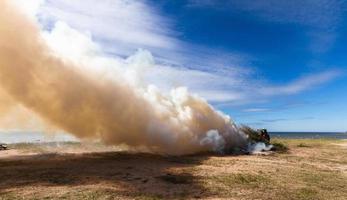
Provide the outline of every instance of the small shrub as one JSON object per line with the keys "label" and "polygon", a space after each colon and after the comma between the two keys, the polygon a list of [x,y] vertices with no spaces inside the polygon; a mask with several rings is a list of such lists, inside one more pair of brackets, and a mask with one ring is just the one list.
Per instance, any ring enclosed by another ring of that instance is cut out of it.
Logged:
{"label": "small shrub", "polygon": [[303,143],[301,143],[296,146],[298,147],[303,147],[305,148],[312,147],[308,145]]}
{"label": "small shrub", "polygon": [[272,144],[273,146],[273,148],[271,150],[282,153],[284,153],[288,152],[289,148],[284,144],[279,142],[276,142]]}

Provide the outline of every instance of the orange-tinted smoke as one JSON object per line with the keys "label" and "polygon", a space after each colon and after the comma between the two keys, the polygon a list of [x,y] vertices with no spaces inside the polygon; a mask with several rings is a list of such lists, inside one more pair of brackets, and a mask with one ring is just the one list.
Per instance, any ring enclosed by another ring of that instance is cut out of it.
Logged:
{"label": "orange-tinted smoke", "polygon": [[[51,51],[44,43],[40,36],[38,27],[19,13],[4,0],[0,4],[0,86],[10,97],[14,103],[18,103],[37,114],[48,123],[60,128],[80,138],[95,139],[108,144],[125,144],[131,147],[139,147],[158,152],[172,154],[187,154],[202,151],[222,150],[227,148],[245,146],[244,136],[237,129],[234,124],[223,115],[217,112],[203,100],[187,94],[184,102],[176,103],[164,95],[156,94],[157,104],[167,109],[163,113],[156,104],[150,102],[134,88],[122,80],[114,81],[97,81],[78,72],[71,64],[54,57]],[[188,117],[182,117],[182,113],[188,115]]]}

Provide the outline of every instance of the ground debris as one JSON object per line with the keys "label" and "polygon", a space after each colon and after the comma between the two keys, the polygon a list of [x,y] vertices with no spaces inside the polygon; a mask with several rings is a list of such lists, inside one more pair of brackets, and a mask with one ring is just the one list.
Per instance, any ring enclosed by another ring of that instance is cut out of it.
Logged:
{"label": "ground debris", "polygon": [[5,144],[0,144],[0,150],[8,150],[8,146]]}

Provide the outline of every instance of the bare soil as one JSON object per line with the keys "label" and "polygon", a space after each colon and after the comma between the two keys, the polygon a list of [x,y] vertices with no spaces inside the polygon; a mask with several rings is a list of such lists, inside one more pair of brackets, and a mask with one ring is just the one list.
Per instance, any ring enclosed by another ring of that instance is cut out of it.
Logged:
{"label": "bare soil", "polygon": [[123,151],[115,147],[106,147],[99,145],[72,143],[63,143],[58,145],[46,144],[19,144],[10,146],[10,150],[0,152],[0,199],[201,199],[334,199],[347,199],[347,154],[346,141],[330,140],[300,140],[278,139],[274,141],[289,147],[289,151],[281,153],[272,153],[268,155],[197,155],[176,157]]}

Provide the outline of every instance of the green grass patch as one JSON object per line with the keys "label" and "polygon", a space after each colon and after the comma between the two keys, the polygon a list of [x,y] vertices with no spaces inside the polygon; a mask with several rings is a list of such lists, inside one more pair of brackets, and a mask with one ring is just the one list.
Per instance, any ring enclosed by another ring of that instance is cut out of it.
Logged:
{"label": "green grass patch", "polygon": [[273,145],[273,150],[280,153],[284,153],[288,152],[289,149],[287,145],[283,143],[279,142],[275,142],[271,144]]}
{"label": "green grass patch", "polygon": [[306,148],[312,147],[311,146],[304,143],[301,143],[297,145],[297,147]]}
{"label": "green grass patch", "polygon": [[276,137],[271,140],[274,142],[279,142],[284,144],[288,146],[297,146],[301,144],[312,147],[319,147],[323,146],[330,145],[333,143],[338,143],[342,141],[342,140],[327,138],[321,138],[303,139],[299,139],[281,138],[276,138]]}
{"label": "green grass patch", "polygon": [[236,174],[229,174],[225,176],[221,176],[213,177],[214,181],[222,184],[227,187],[237,187],[237,186],[241,187],[254,188],[259,187],[264,184],[268,184],[269,180],[268,178],[262,175],[257,174],[241,173],[243,174],[240,173]]}
{"label": "green grass patch", "polygon": [[301,188],[299,189],[294,191],[293,193],[293,197],[296,197],[293,199],[302,200],[317,200],[321,199],[319,195],[318,196],[318,191],[316,189],[310,188]]}

